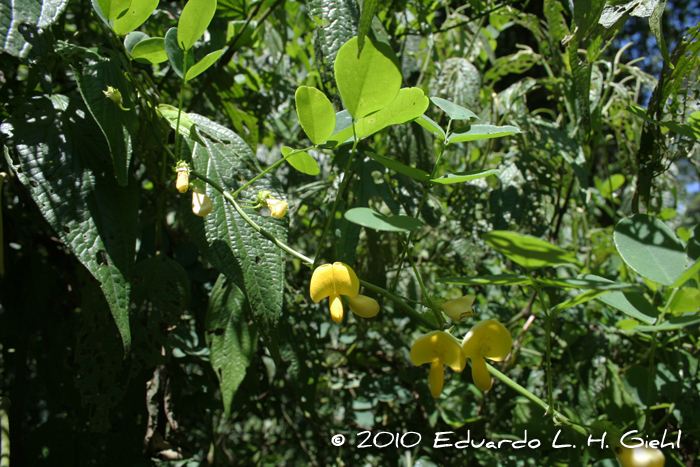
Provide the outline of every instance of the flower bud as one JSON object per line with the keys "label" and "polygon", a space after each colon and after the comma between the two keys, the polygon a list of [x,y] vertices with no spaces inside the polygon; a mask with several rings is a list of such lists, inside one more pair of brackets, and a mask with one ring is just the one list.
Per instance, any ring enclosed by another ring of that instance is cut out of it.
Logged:
{"label": "flower bud", "polygon": [[287,203],[283,200],[271,199],[267,199],[267,205],[271,212],[272,217],[280,218],[284,217],[287,211]]}
{"label": "flower bud", "polygon": [[198,186],[193,187],[192,209],[194,214],[201,217],[208,215],[211,211],[213,207],[212,201],[206,194],[204,189]]}
{"label": "flower bud", "polygon": [[189,169],[186,165],[182,165],[177,168],[177,175],[176,186],[177,190],[181,193],[186,193],[189,188]]}
{"label": "flower bud", "polygon": [[366,318],[372,318],[379,312],[380,308],[378,302],[372,298],[359,294],[355,297],[348,297],[349,306],[352,311],[359,316]]}
{"label": "flower bud", "polygon": [[121,104],[122,98],[122,96],[119,90],[109,85],[107,91],[103,91],[103,92],[107,98],[111,100],[116,104]]}

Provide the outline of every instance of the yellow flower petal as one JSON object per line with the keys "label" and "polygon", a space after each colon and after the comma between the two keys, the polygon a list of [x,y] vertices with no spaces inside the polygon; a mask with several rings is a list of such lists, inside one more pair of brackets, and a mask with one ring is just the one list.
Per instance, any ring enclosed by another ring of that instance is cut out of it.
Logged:
{"label": "yellow flower petal", "polygon": [[285,215],[287,211],[287,207],[288,207],[286,202],[282,200],[272,199],[267,199],[267,205],[271,212],[271,217],[281,218]]}
{"label": "yellow flower petal", "polygon": [[429,376],[429,382],[431,393],[434,398],[439,398],[443,389],[444,383],[444,367],[442,363],[438,362],[431,363],[431,366]]}
{"label": "yellow flower petal", "polygon": [[636,447],[638,448],[627,448],[620,446],[614,448],[614,452],[622,467],[663,467],[665,463],[665,458],[662,451],[656,448]]}
{"label": "yellow flower petal", "polygon": [[338,294],[331,295],[329,303],[331,316],[334,322],[338,323],[342,322],[344,312],[342,302]]}
{"label": "yellow flower petal", "polygon": [[310,294],[313,301],[318,302],[332,294],[341,294],[353,298],[357,296],[359,292],[359,281],[354,271],[347,265],[343,263],[337,262],[332,265],[328,264],[320,266],[315,270],[312,276],[310,286]]}
{"label": "yellow flower petal", "polygon": [[433,331],[424,335],[415,342],[411,349],[411,359],[414,365],[419,365],[427,363],[431,363],[440,362],[449,366],[456,371],[462,371],[466,365],[466,358],[458,340],[451,335],[443,331]]}
{"label": "yellow flower petal", "polygon": [[359,294],[354,298],[347,297],[351,311],[360,316],[364,318],[371,318],[375,316],[379,311],[380,307],[377,301],[369,297]]}
{"label": "yellow flower petal", "polygon": [[466,317],[472,316],[474,312],[472,306],[475,300],[475,295],[467,295],[462,297],[445,302],[441,308],[453,321],[458,321]]}
{"label": "yellow flower petal", "polygon": [[488,371],[485,360],[480,357],[475,357],[471,359],[472,365],[472,375],[474,382],[478,389],[484,392],[490,390],[492,386],[492,382],[491,377]]}
{"label": "yellow flower petal", "polygon": [[197,187],[193,190],[192,205],[192,209],[194,214],[201,217],[208,215],[211,211],[213,207],[212,201],[205,193],[203,189]]}
{"label": "yellow flower petal", "polygon": [[463,340],[462,346],[467,358],[482,357],[488,358],[495,361],[503,361],[509,353],[512,345],[512,339],[509,332],[502,324],[497,321],[488,319],[481,321],[471,328]]}

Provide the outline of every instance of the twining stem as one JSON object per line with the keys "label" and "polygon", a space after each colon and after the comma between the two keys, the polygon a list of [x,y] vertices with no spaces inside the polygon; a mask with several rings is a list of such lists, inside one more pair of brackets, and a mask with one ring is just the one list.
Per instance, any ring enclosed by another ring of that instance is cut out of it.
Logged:
{"label": "twining stem", "polygon": [[185,86],[187,82],[186,78],[187,68],[187,50],[185,50],[183,54],[183,67],[182,86],[180,92],[180,99],[179,103],[177,119],[175,137],[175,152],[179,159],[180,151],[179,145],[182,138],[179,132],[179,129],[184,99]]}
{"label": "twining stem", "polygon": [[316,146],[312,146],[307,148],[299,150],[294,150],[287,155],[264,170],[258,175],[252,179],[247,182],[241,187],[233,193],[233,197],[235,198],[245,189],[251,185],[256,181],[274,169],[287,160],[291,156],[314,148]]}
{"label": "twining stem", "polygon": [[[406,254],[408,259],[421,288],[422,292],[424,296],[435,316],[441,328],[444,328],[444,321],[440,313],[435,306],[430,297],[426,289],[421,276],[411,254]],[[409,250],[407,246],[403,241],[399,235],[398,237],[399,241],[405,251]]]}
{"label": "twining stem", "polygon": [[431,330],[438,330],[442,328],[437,326],[436,324],[429,320],[423,315],[406,303],[400,298],[387,290],[360,279],[360,284],[367,288],[376,292],[391,300],[395,303],[400,306],[413,318]]}
{"label": "twining stem", "polygon": [[318,245],[313,264],[314,269],[315,269],[320,258],[324,243],[325,238],[335,217],[335,213],[337,209],[338,203],[342,196],[347,185],[352,177],[352,172],[350,172],[350,167],[355,155],[356,150],[359,140],[356,135],[354,119],[352,123],[354,139],[352,150],[347,162],[345,169],[343,172],[343,179],[334,202],[332,209]]}
{"label": "twining stem", "polygon": [[533,276],[529,275],[528,277],[533,288],[535,288],[543,310],[545,319],[545,332],[546,354],[546,367],[547,385],[549,406],[553,407],[554,402],[553,391],[553,386],[551,370],[551,314],[541,290],[536,280]]}
{"label": "twining stem", "polygon": [[[657,344],[657,332],[651,332],[651,345],[649,365],[646,412],[645,410],[645,424],[644,431],[648,434],[652,434],[651,427],[652,429],[651,416],[652,394],[655,387],[655,373],[656,369],[655,362],[655,355]],[[676,287],[672,292],[655,324],[658,325],[662,322],[664,317],[678,290]]]}

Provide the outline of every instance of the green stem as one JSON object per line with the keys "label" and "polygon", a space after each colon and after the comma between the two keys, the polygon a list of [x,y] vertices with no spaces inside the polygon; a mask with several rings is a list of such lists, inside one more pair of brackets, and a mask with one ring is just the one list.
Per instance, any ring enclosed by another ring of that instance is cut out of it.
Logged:
{"label": "green stem", "polygon": [[[645,424],[644,431],[648,434],[652,434],[651,429],[652,428],[651,417],[652,394],[655,387],[655,373],[656,369],[655,364],[655,355],[657,344],[657,332],[652,332],[651,347],[649,365],[647,397],[647,405],[645,413]],[[664,317],[678,290],[676,287],[667,301],[665,306],[655,324],[658,325],[662,322]]]}
{"label": "green stem", "polygon": [[235,199],[242,191],[248,187],[278,166],[287,160],[291,156],[300,152],[304,152],[310,149],[314,149],[314,146],[299,150],[294,150],[287,155],[264,170],[258,175],[246,183],[232,194]]}
{"label": "green stem", "polygon": [[363,280],[359,280],[360,284],[367,288],[376,292],[392,301],[403,308],[410,316],[426,327],[432,330],[438,330],[441,328],[429,320],[423,315],[406,303],[400,298],[387,290],[372,284]]}
{"label": "green stem", "polygon": [[[444,321],[440,313],[432,301],[426,289],[419,271],[417,266],[414,261],[411,254],[406,254],[407,257],[421,288],[422,292],[424,296],[435,316],[441,328],[444,328]],[[398,238],[400,243],[403,247],[404,251],[408,251],[408,247],[403,241],[399,234]]]}
{"label": "green stem", "polygon": [[315,269],[320,258],[321,252],[322,251],[325,238],[335,217],[335,213],[337,209],[338,203],[342,195],[352,176],[350,171],[350,167],[355,155],[357,144],[358,146],[359,141],[356,135],[354,119],[352,123],[354,139],[353,145],[350,157],[349,157],[344,171],[343,172],[343,180],[337,194],[329,217],[323,232],[314,258],[313,267]]}
{"label": "green stem", "polygon": [[547,385],[549,406],[553,407],[554,402],[551,363],[551,315],[541,290],[536,280],[533,276],[529,275],[528,277],[532,286],[536,291],[544,311],[545,319],[545,332],[546,354],[546,367]]}
{"label": "green stem", "polygon": [[254,229],[281,249],[298,258],[307,265],[309,266],[313,265],[313,261],[309,258],[293,249],[278,239],[273,235],[253,221],[238,204],[233,196],[222,188],[219,184],[215,182],[203,175],[195,171],[191,171],[190,174],[200,179],[209,184],[223,195],[226,200],[232,205],[245,221],[249,223]]}
{"label": "green stem", "polygon": [[180,122],[184,99],[184,95],[186,83],[187,82],[186,77],[187,70],[186,66],[187,62],[187,50],[185,50],[183,54],[183,68],[182,85],[180,93],[180,97],[178,111],[176,127],[175,142],[175,152],[179,160],[180,151],[179,148],[181,137],[179,131]]}
{"label": "green stem", "polygon": [[10,429],[8,412],[11,404],[9,399],[4,397],[0,397],[0,467],[10,467]]}

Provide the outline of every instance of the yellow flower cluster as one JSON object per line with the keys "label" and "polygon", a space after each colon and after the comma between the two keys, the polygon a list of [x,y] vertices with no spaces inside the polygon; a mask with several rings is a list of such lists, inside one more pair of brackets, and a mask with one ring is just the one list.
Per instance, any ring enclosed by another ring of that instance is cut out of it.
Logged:
{"label": "yellow flower cluster", "polygon": [[334,322],[339,323],[343,320],[344,310],[340,295],[344,295],[348,301],[351,311],[364,318],[371,318],[379,312],[379,304],[372,298],[359,294],[359,279],[350,266],[340,262],[336,263],[319,266],[312,275],[310,286],[310,294],[313,301],[317,303],[326,297],[330,297],[329,304],[331,316]]}
{"label": "yellow flower cluster", "polygon": [[444,365],[447,365],[455,371],[460,372],[464,370],[467,358],[471,359],[472,365],[472,375],[475,385],[482,391],[490,390],[492,386],[492,381],[486,365],[485,357],[495,361],[503,361],[509,353],[512,345],[512,339],[507,329],[500,323],[494,320],[488,319],[479,322],[469,331],[460,345],[459,341],[449,333],[442,331],[433,331],[421,337],[413,344],[410,355],[413,365],[431,364],[429,379],[431,393],[434,398],[438,398],[442,392],[444,381]]}

